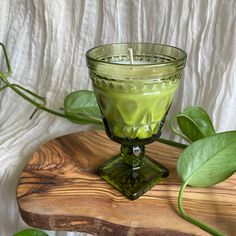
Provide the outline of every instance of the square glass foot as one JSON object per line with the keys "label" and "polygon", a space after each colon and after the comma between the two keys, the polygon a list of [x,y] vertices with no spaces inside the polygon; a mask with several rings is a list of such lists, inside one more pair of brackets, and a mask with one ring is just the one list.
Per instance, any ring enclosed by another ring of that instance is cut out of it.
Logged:
{"label": "square glass foot", "polygon": [[102,164],[102,165],[98,167],[98,174],[107,182],[117,189],[122,193],[128,198],[132,200],[136,199],[142,195],[151,188],[169,175],[169,171],[164,167],[160,164],[147,156],[144,157],[141,164],[138,166],[127,165],[127,164],[123,162],[121,155],[117,155]]}

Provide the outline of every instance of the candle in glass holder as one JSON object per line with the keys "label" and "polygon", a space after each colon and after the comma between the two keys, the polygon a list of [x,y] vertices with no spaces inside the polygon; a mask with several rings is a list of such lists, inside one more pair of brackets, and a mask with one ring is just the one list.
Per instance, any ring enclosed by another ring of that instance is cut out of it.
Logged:
{"label": "candle in glass holder", "polygon": [[[157,162],[149,158],[145,153],[145,145],[154,141],[160,136],[164,121],[180,79],[185,65],[186,53],[180,49],[166,45],[142,43],[127,43],[125,44],[114,44],[101,46],[91,49],[86,53],[87,63],[92,81],[94,90],[103,118],[105,129],[108,136],[113,140],[121,144],[121,153],[107,161],[98,168],[98,172],[101,177],[124,194],[131,199],[136,199],[162,179],[168,176],[168,170]],[[133,58],[128,51],[129,47],[133,49]]]}

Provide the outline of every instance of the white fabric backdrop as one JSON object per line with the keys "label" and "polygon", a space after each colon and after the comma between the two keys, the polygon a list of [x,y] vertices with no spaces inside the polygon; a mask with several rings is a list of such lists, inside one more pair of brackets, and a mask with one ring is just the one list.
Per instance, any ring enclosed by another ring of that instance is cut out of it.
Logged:
{"label": "white fabric backdrop", "polygon": [[[38,1],[24,0],[0,0],[0,41],[6,45],[12,67],[14,72],[10,80],[32,89],[42,95],[46,96],[51,107],[58,108],[62,105],[64,96],[72,91],[80,89],[91,89],[91,84],[88,78],[84,55],[87,49],[100,44],[116,42],[136,41],[155,42],[175,45],[187,51],[188,59],[184,76],[170,111],[170,115],[189,105],[198,105],[204,107],[213,119],[216,129],[220,131],[236,129],[236,0],[230,0],[145,0],[83,0],[79,1],[53,0]],[[37,147],[48,140],[60,135],[89,128],[85,126],[75,125],[65,120],[43,112],[38,112],[32,120],[28,119],[34,108],[11,91],[7,90],[0,95],[0,236],[8,236],[25,227],[18,212],[15,196],[15,189],[19,175],[26,161]],[[175,138],[165,125],[166,129],[164,136],[168,138]],[[76,235],[71,232],[66,235]],[[49,235],[56,235],[52,231]]]}

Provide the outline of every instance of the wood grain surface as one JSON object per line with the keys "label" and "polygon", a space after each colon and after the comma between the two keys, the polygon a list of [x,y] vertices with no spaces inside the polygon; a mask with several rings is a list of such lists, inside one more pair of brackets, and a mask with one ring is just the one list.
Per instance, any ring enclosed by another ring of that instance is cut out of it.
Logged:
{"label": "wood grain surface", "polygon": [[[165,235],[169,236],[178,235],[209,235],[200,229],[182,219],[179,215],[177,207],[177,199],[180,183],[176,171],[176,161],[181,152],[180,149],[156,142],[151,144],[146,147],[147,154],[169,168],[170,176],[165,180],[151,189],[138,199],[134,201],[129,200],[97,176],[96,171],[97,166],[119,152],[119,145],[108,139],[103,131],[92,131],[66,135],[51,141],[43,145],[31,156],[20,177],[17,189],[17,201],[23,220],[28,224],[34,227],[51,230],[87,232],[94,235],[111,236],[135,235],[139,236]],[[210,188],[194,188],[188,187],[184,197],[184,207],[190,215],[222,231],[227,235],[236,235],[236,174],[226,181]]]}

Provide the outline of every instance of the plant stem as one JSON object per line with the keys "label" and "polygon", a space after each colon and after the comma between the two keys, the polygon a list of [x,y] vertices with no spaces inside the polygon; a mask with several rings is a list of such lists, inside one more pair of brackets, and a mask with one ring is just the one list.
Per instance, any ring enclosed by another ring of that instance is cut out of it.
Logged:
{"label": "plant stem", "polygon": [[[0,77],[0,78],[6,85],[6,86],[10,88],[20,96],[26,100],[30,103],[37,107],[38,109],[43,110],[54,115],[68,119],[75,120],[79,119],[77,118],[79,117],[69,114],[65,114],[52,110],[37,102],[32,99],[23,93],[8,81],[5,76],[1,74]],[[83,116],[82,118],[89,120],[92,123],[100,125],[101,124],[101,120],[94,118]],[[44,98],[40,96],[28,90],[27,90],[20,86],[16,86],[18,87],[29,93],[34,96],[36,95],[37,98],[42,99]]]}
{"label": "plant stem", "polygon": [[173,146],[179,148],[184,149],[189,145],[183,144],[169,140],[160,138],[157,139],[158,142]]}
{"label": "plant stem", "polygon": [[181,132],[174,127],[174,121],[177,117],[179,114],[177,114],[173,116],[170,121],[170,127],[172,131],[183,139],[189,143],[191,143],[191,140],[189,139]]}
{"label": "plant stem", "polygon": [[[36,94],[33,92],[27,89],[26,89],[23,87],[17,84],[11,84],[12,86],[17,87],[33,96],[42,101],[43,101],[43,104],[47,103],[46,102],[46,98],[38,95],[39,94]],[[10,88],[8,87],[10,86],[6,85],[0,88],[0,92],[7,88]]]}
{"label": "plant stem", "polygon": [[225,236],[222,233],[199,221],[191,217],[184,211],[182,203],[183,193],[184,192],[188,182],[187,180],[186,182],[182,183],[180,191],[178,197],[178,208],[180,212],[180,213],[184,219],[193,224],[204,230],[209,233],[215,236]]}
{"label": "plant stem", "polygon": [[4,55],[5,58],[8,71],[5,73],[4,73],[0,71],[0,76],[4,76],[5,77],[9,76],[12,72],[11,66],[10,65],[9,58],[8,58],[5,46],[0,42],[0,46],[2,47]]}
{"label": "plant stem", "polygon": [[17,84],[11,84],[12,86],[17,87],[26,92],[37,98],[41,100],[45,103],[46,103],[46,99],[47,98],[40,96],[37,94],[27,89],[26,89],[23,87]]}
{"label": "plant stem", "polygon": [[0,92],[9,87],[6,85],[0,88]]}

